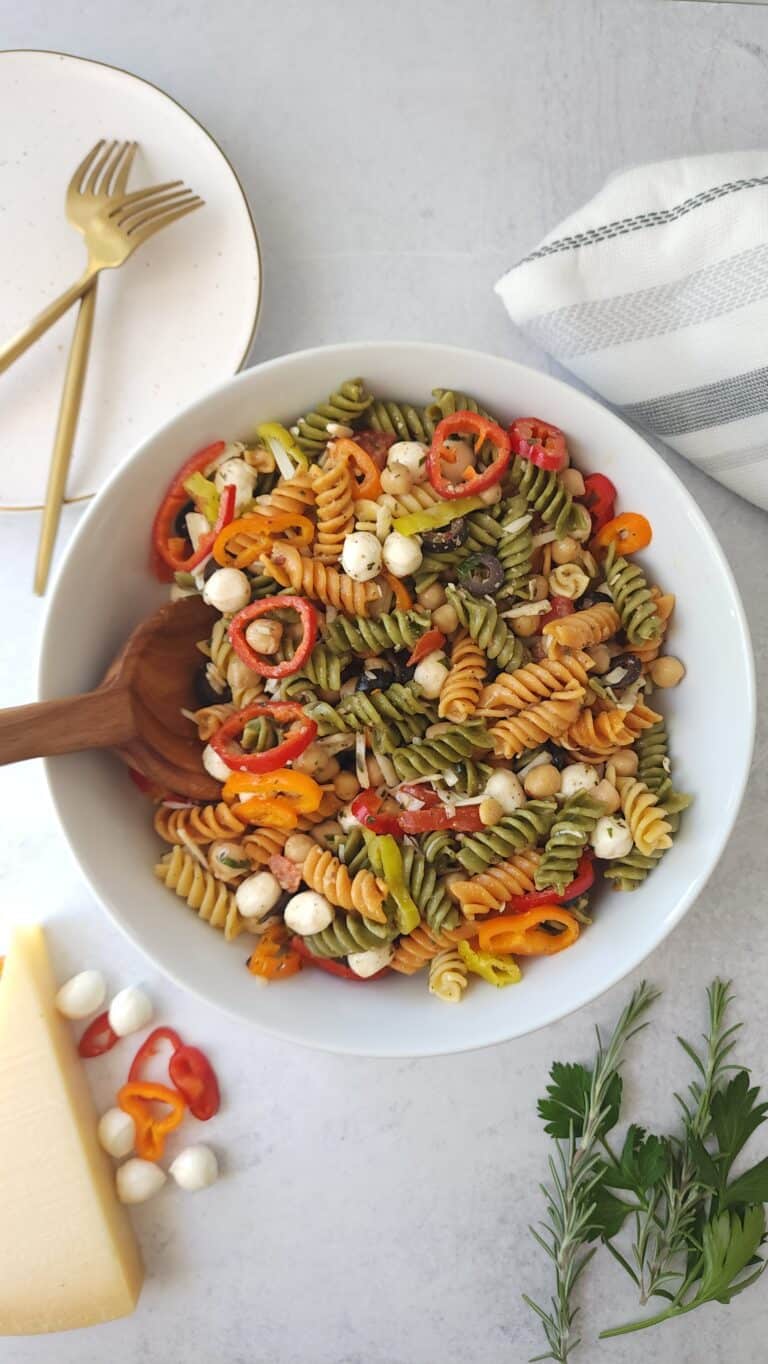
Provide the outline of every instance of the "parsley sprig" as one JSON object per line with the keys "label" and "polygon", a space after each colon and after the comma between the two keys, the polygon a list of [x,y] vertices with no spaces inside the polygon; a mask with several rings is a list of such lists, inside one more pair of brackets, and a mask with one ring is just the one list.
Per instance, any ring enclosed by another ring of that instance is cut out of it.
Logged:
{"label": "parsley sprig", "polygon": [[[625,1043],[645,1024],[637,1022],[657,996],[644,984],[635,992],[605,1050],[599,1040],[595,1067],[554,1063],[546,1096],[538,1105],[547,1132],[557,1140],[557,1156],[550,1161],[551,1184],[543,1186],[547,1215],[543,1234],[532,1232],[555,1264],[555,1290],[549,1312],[525,1298],[542,1320],[550,1352],[536,1357],[565,1364],[575,1347],[573,1291],[600,1238],[637,1286],[641,1306],[656,1298],[666,1303],[660,1311],[602,1332],[603,1338],[639,1330],[689,1312],[710,1301],[728,1302],[760,1277],[766,1265],[758,1253],[765,1235],[764,1203],[768,1201],[768,1157],[732,1178],[733,1164],[754,1132],[766,1119],[768,1108],[750,1082],[748,1072],[730,1061],[741,1024],[726,1025],[732,998],[729,984],[716,980],[708,990],[709,1024],[701,1051],[677,1038],[696,1070],[685,1097],[679,1096],[683,1130],[672,1135],[652,1135],[635,1123],[628,1128],[620,1154],[613,1150],[607,1136],[619,1119],[622,1096],[620,1065]],[[628,1226],[632,1228],[629,1246],[615,1244]]]}

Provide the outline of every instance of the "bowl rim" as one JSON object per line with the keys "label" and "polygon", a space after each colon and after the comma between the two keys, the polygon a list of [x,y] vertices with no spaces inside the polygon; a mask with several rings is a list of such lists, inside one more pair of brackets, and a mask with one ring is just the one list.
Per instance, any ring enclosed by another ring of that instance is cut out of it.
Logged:
{"label": "bowl rim", "polygon": [[63,800],[59,794],[54,759],[43,758],[47,785],[65,839],[90,889],[116,926],[161,973],[202,1002],[270,1036],[332,1054],[361,1056],[373,1059],[405,1059],[450,1055],[481,1050],[533,1034],[595,1002],[644,962],[681,921],[705,887],[720,860],[741,808],[751,769],[756,729],[756,679],[754,653],[748,621],[735,576],[712,527],[682,480],[639,431],[589,394],[557,377],[499,354],[429,341],[368,340],[328,344],[285,353],[242,370],[210,386],[193,403],[180,410],[126,456],[91,501],[58,566],[43,619],[37,677],[37,699],[49,699],[45,677],[51,665],[50,626],[56,612],[58,593],[69,563],[111,491],[129,465],[140,458],[146,448],[168,433],[181,418],[192,416],[218,394],[248,383],[251,373],[289,368],[322,355],[363,357],[353,368],[365,370],[365,353],[385,351],[396,355],[425,353],[460,363],[501,362],[523,376],[533,374],[595,409],[614,424],[618,433],[627,430],[643,442],[655,468],[660,468],[681,492],[695,533],[704,541],[728,588],[735,615],[746,685],[740,710],[747,721],[745,756],[741,776],[717,838],[711,841],[709,855],[673,909],[661,920],[646,950],[601,978],[597,990],[585,984],[576,1002],[562,1005],[551,999],[536,1024],[498,1031],[486,1040],[413,1051],[405,1047],[374,1047],[359,1044],[353,1035],[344,1045],[308,1036],[304,1030],[255,1019],[213,998],[156,957],[112,902],[109,891],[69,838]]}

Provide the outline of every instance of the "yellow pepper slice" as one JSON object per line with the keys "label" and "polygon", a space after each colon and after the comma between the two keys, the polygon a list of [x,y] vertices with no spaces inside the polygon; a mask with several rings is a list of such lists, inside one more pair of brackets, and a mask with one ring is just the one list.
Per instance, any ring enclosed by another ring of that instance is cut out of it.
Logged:
{"label": "yellow pepper slice", "polygon": [[484,951],[473,949],[466,940],[458,943],[459,954],[469,970],[497,988],[501,988],[518,983],[522,978],[522,974],[514,958],[507,956],[497,956]]}

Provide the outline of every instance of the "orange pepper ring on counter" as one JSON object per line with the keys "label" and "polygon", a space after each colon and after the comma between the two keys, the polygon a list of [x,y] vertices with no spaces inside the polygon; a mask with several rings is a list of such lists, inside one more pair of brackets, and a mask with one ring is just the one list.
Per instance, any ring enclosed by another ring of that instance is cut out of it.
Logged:
{"label": "orange pepper ring on counter", "polygon": [[[150,1081],[130,1081],[118,1091],[117,1101],[120,1108],[133,1118],[136,1130],[135,1149],[140,1158],[156,1162],[163,1154],[166,1135],[181,1123],[186,1107],[184,1099],[178,1090]],[[149,1106],[153,1101],[168,1105],[169,1112],[157,1117]]]}
{"label": "orange pepper ring on counter", "polygon": [[[251,513],[232,521],[219,532],[213,546],[213,556],[216,562],[223,566],[242,568],[248,566],[269,549],[275,532],[281,533],[289,529],[298,531],[298,535],[290,537],[292,542],[299,546],[309,545],[313,539],[315,527],[308,518],[294,513],[278,512],[269,514]],[[253,544],[243,549],[234,556],[229,555],[226,548],[230,539],[239,534],[253,534],[256,538]]]}
{"label": "orange pepper ring on counter", "polygon": [[[579,924],[572,914],[558,905],[551,904],[513,915],[507,915],[486,921],[478,926],[478,942],[481,949],[495,953],[521,955],[553,955],[572,945],[579,936]],[[564,931],[556,935],[551,934],[539,926],[545,922],[563,924]]]}

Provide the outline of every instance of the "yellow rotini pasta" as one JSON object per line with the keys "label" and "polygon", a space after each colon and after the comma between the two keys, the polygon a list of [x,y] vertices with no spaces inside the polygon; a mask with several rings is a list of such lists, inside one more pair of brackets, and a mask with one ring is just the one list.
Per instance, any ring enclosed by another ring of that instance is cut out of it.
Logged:
{"label": "yellow rotini pasta", "polygon": [[570,687],[575,683],[585,689],[589,671],[594,668],[594,660],[588,655],[580,650],[559,660],[552,659],[537,663],[530,663],[511,673],[500,673],[495,680],[483,689],[479,702],[479,714],[489,718],[505,717],[513,713],[518,712]]}
{"label": "yellow rotini pasta", "polygon": [[672,830],[663,808],[659,805],[657,796],[642,782],[632,777],[618,777],[617,783],[622,809],[635,845],[639,852],[646,856],[652,856],[671,847],[672,841],[671,834]]}
{"label": "yellow rotini pasta", "polygon": [[353,616],[368,616],[371,603],[381,599],[381,588],[374,582],[359,583],[331,566],[325,565],[314,559],[301,556],[297,548],[285,542],[276,542],[268,555],[263,556],[261,560],[263,571],[283,587],[291,587],[294,591],[331,606]]}
{"label": "yellow rotini pasta", "polygon": [[345,538],[354,529],[353,478],[347,457],[335,453],[332,446],[324,466],[313,466],[311,472],[317,516],[317,529],[312,551],[313,557],[324,564],[336,564],[340,560]]}
{"label": "yellow rotini pasta", "polygon": [[470,919],[499,910],[512,896],[525,894],[535,891],[534,873],[541,859],[541,853],[533,848],[514,854],[509,858],[484,872],[465,880],[452,882],[451,893],[458,901],[466,918]]}
{"label": "yellow rotini pasta", "polygon": [[191,717],[196,725],[199,739],[206,743],[211,737],[231,715],[235,713],[237,708],[234,703],[224,702],[203,707],[191,713]]}
{"label": "yellow rotini pasta", "polygon": [[262,696],[264,691],[264,680],[241,660],[234,651],[228,639],[229,618],[222,617],[214,623],[210,639],[198,643],[198,648],[209,660],[206,672],[208,681],[213,690],[223,693],[229,688],[236,709],[244,708]]}
{"label": "yellow rotini pasta", "polygon": [[161,805],[156,810],[154,824],[155,830],[165,842],[179,844],[190,842],[204,844],[220,838],[239,837],[248,825],[237,816],[234,809],[222,801],[218,803],[177,809]]}
{"label": "yellow rotini pasta", "polygon": [[405,516],[438,504],[442,499],[429,483],[414,484],[409,492],[397,495],[385,494],[380,501],[391,510],[393,518]]}
{"label": "yellow rotini pasta", "polygon": [[222,882],[218,880],[189,853],[177,845],[155,867],[155,875],[197,912],[198,916],[213,927],[223,931],[225,939],[230,940],[237,936],[246,925],[238,911],[234,893]]}
{"label": "yellow rotini pasta", "polygon": [[609,639],[619,630],[621,624],[619,616],[614,606],[607,602],[597,604],[584,610],[548,622],[543,628],[543,634],[559,645],[574,650],[581,650]]}
{"label": "yellow rotini pasta", "polygon": [[282,853],[290,831],[264,827],[255,829],[243,836],[242,845],[245,854],[254,867],[266,866],[272,857]]}
{"label": "yellow rotini pasta", "polygon": [[448,1003],[460,1003],[468,984],[468,972],[465,963],[454,946],[439,952],[430,963],[428,988],[431,994]]}
{"label": "yellow rotini pasta", "polygon": [[290,480],[283,480],[269,493],[263,494],[255,499],[255,510],[259,513],[270,514],[284,512],[303,515],[315,506],[315,491],[310,470],[301,470],[296,472]]}
{"label": "yellow rotini pasta", "polygon": [[528,708],[506,719],[499,720],[490,730],[494,743],[494,750],[497,755],[511,758],[550,739],[558,739],[577,718],[586,692],[582,686],[573,685]]}
{"label": "yellow rotini pasta", "polygon": [[466,631],[461,631],[454,639],[450,654],[450,672],[440,694],[438,712],[440,717],[456,723],[462,723],[477,710],[487,668],[487,661],[484,653]]}
{"label": "yellow rotini pasta", "polygon": [[352,878],[346,867],[330,852],[317,846],[308,853],[302,868],[303,879],[310,888],[319,892],[333,905],[350,911],[354,910],[373,922],[386,923],[386,916],[382,907],[387,894],[385,885],[367,869],[361,869]]}

